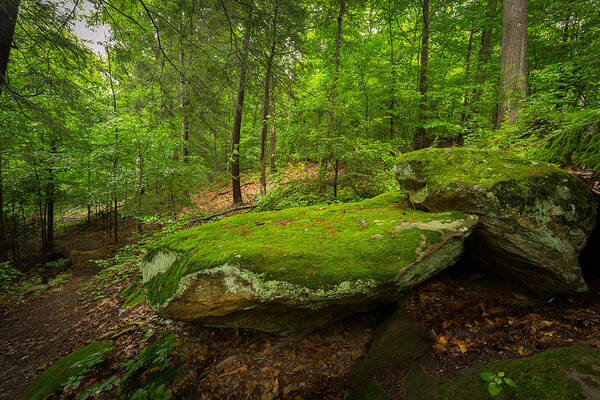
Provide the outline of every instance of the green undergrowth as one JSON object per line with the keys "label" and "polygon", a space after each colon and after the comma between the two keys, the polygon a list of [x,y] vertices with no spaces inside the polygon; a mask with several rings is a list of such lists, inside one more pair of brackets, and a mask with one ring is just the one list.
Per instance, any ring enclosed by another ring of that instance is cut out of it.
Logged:
{"label": "green undergrowth", "polygon": [[118,376],[114,375],[106,379],[87,387],[77,398],[77,400],[84,400],[96,398],[121,398],[143,400],[166,400],[171,398],[171,394],[167,388],[177,376],[179,369],[178,365],[180,360],[172,353],[179,344],[175,337],[172,333],[168,332],[151,344],[143,348],[140,353],[123,364],[124,372]]}
{"label": "green undergrowth", "polygon": [[600,172],[600,109],[571,112],[553,109],[538,109],[534,107],[525,111],[521,118],[514,125],[505,127],[496,131],[486,131],[479,135],[467,136],[467,143],[480,147],[492,149],[508,149],[529,159],[545,161],[568,167],[582,165]]}
{"label": "green undergrowth", "polygon": [[32,382],[27,388],[21,400],[33,400],[42,399],[51,394],[61,390],[79,386],[84,375],[90,371],[97,365],[103,362],[107,356],[113,349],[113,341],[98,341],[90,344],[62,358],[54,363]]}
{"label": "green undergrowth", "polygon": [[[23,273],[8,262],[0,263],[0,303],[9,302],[13,300],[19,301],[31,296],[34,297],[39,297],[48,291],[61,285],[71,278],[71,274],[62,272],[69,263],[69,259],[63,258],[41,264],[31,269],[27,273]],[[45,280],[42,276],[46,276]]]}
{"label": "green undergrowth", "polygon": [[600,351],[591,347],[573,346],[551,350],[529,357],[507,361],[493,361],[477,371],[451,379],[429,376],[416,369],[408,378],[407,390],[408,398],[414,399],[443,400],[477,400],[489,398],[488,383],[480,377],[481,372],[496,374],[500,373],[516,382],[516,388],[507,384],[495,398],[502,400],[535,400],[540,399],[563,400],[579,400],[599,398],[600,394]]}
{"label": "green undergrowth", "polygon": [[309,207],[238,215],[169,235],[145,257],[149,262],[156,255],[172,252],[180,255],[166,270],[152,272],[146,285],[148,296],[152,304],[162,304],[174,294],[182,277],[195,272],[221,266],[225,264],[237,266],[258,274],[264,280],[285,281],[313,289],[328,288],[345,281],[370,280],[388,280],[395,276],[399,269],[416,260],[418,249],[441,240],[442,235],[439,231],[416,229],[394,229],[405,222],[437,221],[448,222],[463,218],[463,214],[456,212],[434,214],[408,209],[403,206],[404,193],[400,192],[390,192],[361,202]]}

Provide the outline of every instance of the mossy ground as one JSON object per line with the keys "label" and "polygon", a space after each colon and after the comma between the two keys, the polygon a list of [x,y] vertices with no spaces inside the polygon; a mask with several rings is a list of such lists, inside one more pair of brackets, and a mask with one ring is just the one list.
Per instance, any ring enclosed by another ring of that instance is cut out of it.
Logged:
{"label": "mossy ground", "polygon": [[540,353],[530,357],[507,361],[494,361],[473,373],[453,379],[446,379],[429,376],[416,369],[409,378],[408,387],[408,398],[414,399],[465,400],[476,400],[490,398],[487,388],[487,383],[482,380],[478,373],[485,372],[504,372],[505,376],[514,380],[517,385],[516,389],[504,384],[502,392],[496,398],[500,400],[536,400],[540,399],[557,400],[573,400],[599,398],[593,396],[600,396],[600,351],[594,348],[578,346],[560,348]]}
{"label": "mossy ground", "polygon": [[411,229],[393,230],[404,222],[424,222],[434,220],[449,222],[466,217],[462,213],[454,212],[433,214],[407,209],[402,206],[403,192],[390,192],[362,202],[297,208],[285,210],[239,215],[172,234],[146,257],[149,261],[162,250],[178,253],[179,257],[167,270],[152,277],[146,284],[149,299],[154,304],[162,304],[174,294],[182,278],[192,273],[228,264],[243,268],[260,275],[262,279],[283,281],[313,289],[328,288],[345,281],[372,280],[388,280],[395,276],[399,269],[415,261],[425,238],[426,244],[438,243],[444,235],[438,231],[415,228]]}
{"label": "mossy ground", "polygon": [[22,400],[31,400],[42,399],[55,392],[71,379],[75,378],[86,373],[97,364],[103,361],[113,348],[113,341],[97,341],[79,349],[55,362],[30,384],[23,395]]}

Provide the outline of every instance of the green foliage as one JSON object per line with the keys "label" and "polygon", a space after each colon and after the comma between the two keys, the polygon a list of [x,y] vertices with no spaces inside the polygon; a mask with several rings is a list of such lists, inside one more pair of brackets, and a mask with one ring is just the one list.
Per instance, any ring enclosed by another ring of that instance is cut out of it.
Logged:
{"label": "green foliage", "polygon": [[109,353],[113,350],[113,341],[98,341],[90,344],[62,358],[54,363],[39,376],[28,386],[23,395],[22,400],[29,400],[42,399],[49,395],[62,389],[66,389],[79,386],[84,376],[96,366],[104,361]]}
{"label": "green foliage", "polygon": [[46,263],[46,267],[51,268],[59,269],[64,267],[71,261],[67,258],[62,258],[52,261]]}
{"label": "green foliage", "polygon": [[488,392],[492,398],[500,394],[503,388],[503,385],[507,385],[514,388],[518,388],[516,384],[511,378],[505,377],[505,372],[500,371],[499,373],[485,372],[479,373],[480,378],[486,382],[488,382]]}
{"label": "green foliage", "polygon": [[12,264],[8,262],[0,263],[0,291],[4,291],[16,280],[20,278],[23,274],[22,272],[12,266]]}

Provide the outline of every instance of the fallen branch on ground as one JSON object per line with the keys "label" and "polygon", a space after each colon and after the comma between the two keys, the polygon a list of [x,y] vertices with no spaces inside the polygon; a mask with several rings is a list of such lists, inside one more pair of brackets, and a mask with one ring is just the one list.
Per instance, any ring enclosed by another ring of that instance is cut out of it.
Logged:
{"label": "fallen branch on ground", "polygon": [[247,205],[244,205],[236,207],[220,212],[210,215],[206,217],[198,218],[196,218],[190,221],[190,223],[194,223],[204,221],[208,221],[219,216],[225,215],[234,212],[244,210],[251,210],[257,207],[257,205],[251,204]]}

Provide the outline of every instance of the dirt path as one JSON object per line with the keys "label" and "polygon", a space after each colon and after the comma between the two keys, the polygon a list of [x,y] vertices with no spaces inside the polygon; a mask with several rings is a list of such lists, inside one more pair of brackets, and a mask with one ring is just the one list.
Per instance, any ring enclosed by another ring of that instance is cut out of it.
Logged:
{"label": "dirt path", "polygon": [[[97,226],[82,225],[69,228],[57,235],[57,250],[67,256],[73,264],[63,272],[73,275],[63,284],[46,292],[39,297],[31,295],[19,302],[11,302],[0,307],[0,379],[2,383],[0,387],[0,399],[13,400],[20,398],[28,383],[52,362],[93,341],[118,319],[118,307],[91,308],[77,292],[81,285],[93,277],[99,270],[96,264],[89,260],[108,258],[113,256],[119,247],[110,243],[111,239]],[[130,226],[124,225],[124,232],[132,231]],[[102,310],[102,315],[97,315],[98,309]]]}

